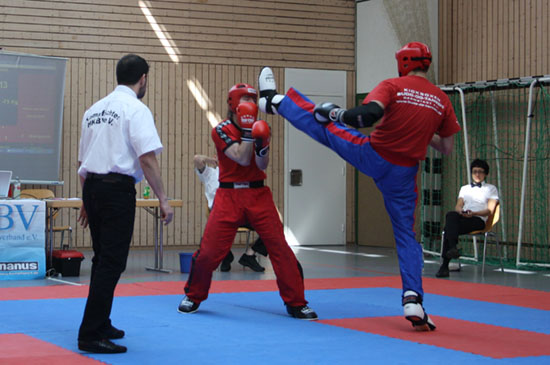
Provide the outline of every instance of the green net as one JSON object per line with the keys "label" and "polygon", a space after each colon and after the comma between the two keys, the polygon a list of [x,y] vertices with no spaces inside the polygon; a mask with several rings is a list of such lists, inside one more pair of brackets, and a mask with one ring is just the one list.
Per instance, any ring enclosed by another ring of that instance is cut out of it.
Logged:
{"label": "green net", "polygon": [[[525,186],[523,181],[530,87],[532,79],[502,81],[491,83],[479,83],[459,86],[464,92],[467,137],[461,132],[455,136],[455,146],[453,152],[441,159],[441,173],[440,194],[434,194],[439,186],[434,186],[434,175],[438,169],[433,166],[440,159],[433,152],[425,162],[422,177],[423,190],[422,195],[422,243],[426,251],[440,252],[441,234],[446,212],[454,209],[460,187],[468,183],[468,163],[477,158],[486,160],[490,166],[490,173],[485,180],[497,187],[500,195],[501,213],[500,221],[493,229],[502,244],[502,253],[506,267],[515,267],[524,265],[546,267],[550,266],[549,226],[550,218],[548,213],[549,195],[550,143],[549,139],[550,115],[550,97],[547,82],[535,82],[532,95],[532,115],[529,133]],[[461,236],[460,247],[462,255],[475,261],[480,255],[476,253],[471,236]],[[448,91],[461,126],[463,125],[461,98],[457,91]],[[487,262],[498,264],[499,256],[495,244],[488,244],[487,249]],[[522,194],[524,198],[523,219],[521,219]],[[477,239],[477,249],[482,248],[482,240]],[[435,198],[440,195],[440,204]]]}

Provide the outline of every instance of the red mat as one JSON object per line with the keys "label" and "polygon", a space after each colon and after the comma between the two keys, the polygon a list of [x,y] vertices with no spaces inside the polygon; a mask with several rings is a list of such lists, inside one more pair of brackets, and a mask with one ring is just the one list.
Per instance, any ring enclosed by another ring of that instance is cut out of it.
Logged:
{"label": "red mat", "polygon": [[[435,294],[459,298],[545,310],[550,310],[550,292],[546,292],[533,290],[485,284],[467,283],[440,279],[424,278],[424,288],[426,293]],[[89,286],[57,285],[50,286],[0,288],[0,300],[18,300],[41,299],[70,298],[86,298]],[[389,277],[365,277],[306,279],[305,284],[306,290],[385,287],[401,288],[401,279],[397,276]],[[183,287],[185,282],[176,281],[174,282],[143,282],[117,285],[115,296],[174,295],[183,294]],[[213,281],[210,293],[277,291],[276,281],[272,280],[241,280],[239,281]]]}
{"label": "red mat", "polygon": [[26,365],[30,364],[37,365],[72,365],[76,364],[83,365],[95,365],[104,363],[70,351],[60,347],[23,334],[0,334],[0,364],[5,365]]}
{"label": "red mat", "polygon": [[317,322],[345,328],[429,345],[476,354],[497,359],[534,356],[550,356],[550,335],[542,334],[528,331],[496,326],[455,319],[434,315],[430,316],[438,328],[432,332],[417,332],[412,327],[404,326],[405,319],[399,316],[337,319],[329,320],[320,320]]}

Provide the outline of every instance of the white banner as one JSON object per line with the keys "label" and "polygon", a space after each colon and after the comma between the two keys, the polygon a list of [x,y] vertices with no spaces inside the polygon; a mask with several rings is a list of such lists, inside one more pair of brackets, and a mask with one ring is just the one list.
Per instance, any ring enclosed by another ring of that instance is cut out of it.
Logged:
{"label": "white banner", "polygon": [[45,253],[45,227],[46,207],[45,202],[39,200],[23,199],[21,200],[0,200],[0,280],[25,280],[45,277],[46,266]]}

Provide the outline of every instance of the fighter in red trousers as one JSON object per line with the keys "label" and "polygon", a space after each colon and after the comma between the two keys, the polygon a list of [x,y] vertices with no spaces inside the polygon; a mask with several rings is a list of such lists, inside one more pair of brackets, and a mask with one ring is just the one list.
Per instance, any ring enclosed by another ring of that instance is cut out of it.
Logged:
{"label": "fighter in red trousers", "polygon": [[304,285],[298,261],[285,239],[282,225],[269,187],[264,185],[269,158],[270,128],[264,120],[257,121],[257,91],[248,84],[240,83],[230,89],[228,97],[228,118],[212,129],[212,138],[215,144],[219,161],[219,177],[220,185],[216,193],[214,204],[208,219],[199,249],[194,253],[191,269],[185,288],[186,295],[179,304],[178,311],[184,313],[194,313],[202,302],[207,298],[212,279],[212,274],[229,251],[239,226],[250,224],[263,240],[276,275],[280,294],[289,314],[297,319],[316,320],[318,315],[307,305],[304,294]]}

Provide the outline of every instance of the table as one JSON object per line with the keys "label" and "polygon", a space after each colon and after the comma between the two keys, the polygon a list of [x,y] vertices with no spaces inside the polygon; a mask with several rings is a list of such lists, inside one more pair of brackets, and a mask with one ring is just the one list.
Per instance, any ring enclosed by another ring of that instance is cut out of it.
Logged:
{"label": "table", "polygon": [[[154,245],[155,259],[154,266],[150,267],[146,267],[146,270],[158,271],[160,272],[169,273],[172,271],[163,268],[163,225],[160,220],[161,218],[159,210],[160,205],[158,199],[136,199],[136,207],[144,208],[147,212],[155,217],[155,222],[153,231],[154,237]],[[53,214],[55,209],[68,208],[72,208],[79,209],[82,205],[82,200],[77,198],[65,199],[55,199],[45,199],[47,212],[49,219],[49,223],[47,228],[46,247],[47,256],[49,266],[52,267],[53,241]],[[171,207],[183,207],[183,201],[178,199],[170,199],[168,202]]]}
{"label": "table", "polygon": [[[136,207],[140,207],[145,209],[149,213],[155,217],[154,230],[153,228],[155,247],[154,251],[155,253],[155,262],[153,267],[146,267],[146,270],[157,271],[166,273],[170,273],[172,271],[163,268],[163,225],[161,222],[161,217],[159,213],[160,205],[158,199],[136,199]],[[183,201],[181,200],[170,199],[168,202],[171,207],[183,207]]]}

